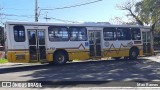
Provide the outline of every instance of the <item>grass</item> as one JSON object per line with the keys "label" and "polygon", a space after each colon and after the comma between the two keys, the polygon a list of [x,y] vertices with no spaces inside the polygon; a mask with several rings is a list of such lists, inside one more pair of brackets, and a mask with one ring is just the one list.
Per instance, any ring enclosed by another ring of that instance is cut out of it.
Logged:
{"label": "grass", "polygon": [[8,60],[4,58],[0,58],[0,64],[8,63]]}

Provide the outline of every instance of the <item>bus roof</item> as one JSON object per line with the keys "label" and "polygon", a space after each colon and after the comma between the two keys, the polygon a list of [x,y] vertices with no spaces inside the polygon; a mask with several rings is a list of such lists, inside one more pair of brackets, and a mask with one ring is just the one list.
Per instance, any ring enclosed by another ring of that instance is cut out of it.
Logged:
{"label": "bus roof", "polygon": [[114,25],[107,22],[97,22],[87,23],[89,22],[85,23],[86,22],[82,23],[50,23],[46,22],[48,23],[44,22],[19,22],[7,21],[6,24],[13,25],[25,25],[40,26],[79,26],[94,27],[136,27],[149,29],[151,27],[147,26],[135,25]]}

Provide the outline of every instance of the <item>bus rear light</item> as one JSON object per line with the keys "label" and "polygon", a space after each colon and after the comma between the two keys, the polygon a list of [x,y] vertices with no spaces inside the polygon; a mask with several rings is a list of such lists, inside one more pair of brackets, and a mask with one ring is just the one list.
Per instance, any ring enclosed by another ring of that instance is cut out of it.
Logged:
{"label": "bus rear light", "polygon": [[134,41],[134,44],[141,44],[143,42],[139,41]]}

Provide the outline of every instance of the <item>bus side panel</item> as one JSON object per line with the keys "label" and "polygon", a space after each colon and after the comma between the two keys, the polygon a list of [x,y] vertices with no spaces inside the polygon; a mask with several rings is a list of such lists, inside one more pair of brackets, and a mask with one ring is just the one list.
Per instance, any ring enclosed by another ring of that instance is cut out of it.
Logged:
{"label": "bus side panel", "polygon": [[9,62],[13,62],[12,56],[12,52],[8,51],[12,48],[12,44],[11,35],[13,36],[12,32],[10,31],[13,30],[11,26],[8,24],[6,24],[6,45],[5,43],[6,51],[7,59]]}
{"label": "bus side panel", "polygon": [[47,51],[46,56],[46,60],[47,58],[48,62],[52,62],[53,60],[53,52]]}
{"label": "bus side panel", "polygon": [[139,51],[139,55],[142,56],[143,54],[143,49],[140,49]]}
{"label": "bus side panel", "polygon": [[129,56],[129,51],[131,47],[128,46],[128,42],[129,43],[133,41],[124,40],[126,41],[120,41],[117,40],[113,41],[104,41],[103,46],[103,56],[106,57],[118,57]]}
{"label": "bus side panel", "polygon": [[[53,56],[54,52],[57,50],[65,50],[68,54],[69,60],[76,60],[74,59],[83,60],[88,59],[90,58],[89,53],[89,46],[84,44],[89,41],[81,41],[83,42],[77,41],[71,41],[59,42],[55,42],[47,41],[49,42],[47,46],[48,50],[47,48],[47,57],[48,61],[52,61],[54,57]],[[52,49],[54,50],[49,50]]]}
{"label": "bus side panel", "polygon": [[116,57],[129,56],[129,49],[120,50],[116,49],[118,50],[104,50],[103,55],[105,57]]}
{"label": "bus side panel", "polygon": [[27,52],[18,52],[14,51],[16,52],[8,52],[8,53],[7,57],[9,62],[22,63],[29,63],[29,53]]}
{"label": "bus side panel", "polygon": [[69,58],[69,60],[85,60],[90,58],[89,53],[88,49],[87,51],[85,50],[75,50],[77,51],[73,50],[68,50]]}
{"label": "bus side panel", "polygon": [[54,45],[54,43],[51,43],[49,40],[48,27],[47,25],[45,28],[46,32],[45,34],[46,38],[45,36],[46,46],[46,60],[47,58],[48,62],[52,62],[53,60],[53,55],[54,49],[53,51],[52,45]]}

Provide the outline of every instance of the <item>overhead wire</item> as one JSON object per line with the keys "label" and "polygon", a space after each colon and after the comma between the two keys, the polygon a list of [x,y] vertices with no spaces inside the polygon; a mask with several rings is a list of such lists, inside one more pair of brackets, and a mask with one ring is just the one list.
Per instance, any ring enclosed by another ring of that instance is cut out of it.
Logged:
{"label": "overhead wire", "polygon": [[82,6],[94,3],[99,2],[104,0],[96,0],[94,1],[93,1],[85,3],[79,4],[68,6],[61,7],[57,8],[49,9],[40,9],[43,10],[50,10],[63,9],[71,8],[76,7]]}
{"label": "overhead wire", "polygon": [[61,19],[56,18],[52,17],[49,18],[57,21],[66,22],[75,23],[79,23],[77,21],[73,21]]}
{"label": "overhead wire", "polygon": [[[46,9],[44,8],[40,10],[50,10],[63,9],[77,7],[82,6],[94,3],[99,2],[104,0],[95,0],[93,1],[92,1],[84,3],[77,4],[68,6],[61,7],[50,9]],[[9,8],[3,8],[1,9],[6,9],[19,10],[33,10],[31,9],[23,9]]]}
{"label": "overhead wire", "polygon": [[10,8],[4,8],[4,7],[1,9],[6,9],[10,10],[8,9],[13,10],[33,10],[31,9],[22,9]]}
{"label": "overhead wire", "polygon": [[[93,1],[87,2],[85,3],[77,4],[69,6],[60,7],[51,9],[39,9],[42,10],[51,10],[64,9],[76,7],[82,6],[94,3],[99,2],[104,0],[95,0]],[[31,18],[35,18],[34,15],[22,15],[8,14],[2,14],[1,12],[1,15],[8,16],[22,17]],[[49,18],[51,19],[64,22],[68,22],[77,23],[77,21],[73,21],[60,19],[52,17]],[[8,8],[4,8],[2,9],[7,9],[20,10],[29,10],[27,9],[22,9]],[[41,19],[42,19],[42,18],[38,18]],[[41,15],[43,15],[42,13]],[[44,19],[45,18],[43,18],[43,19]]]}
{"label": "overhead wire", "polygon": [[[99,2],[104,0],[95,0],[93,1],[92,1],[84,3],[74,5],[61,7],[60,8],[46,9],[40,9],[39,14],[40,16],[40,12],[43,10],[50,10],[63,9],[71,8],[76,7],[82,6],[94,3]],[[51,18],[52,19],[64,22],[68,22],[77,23],[77,21],[63,20],[64,19]]]}
{"label": "overhead wire", "polygon": [[34,18],[33,16],[29,15],[21,15],[11,14],[7,14],[1,13],[0,15],[6,16],[10,16],[21,17]]}

